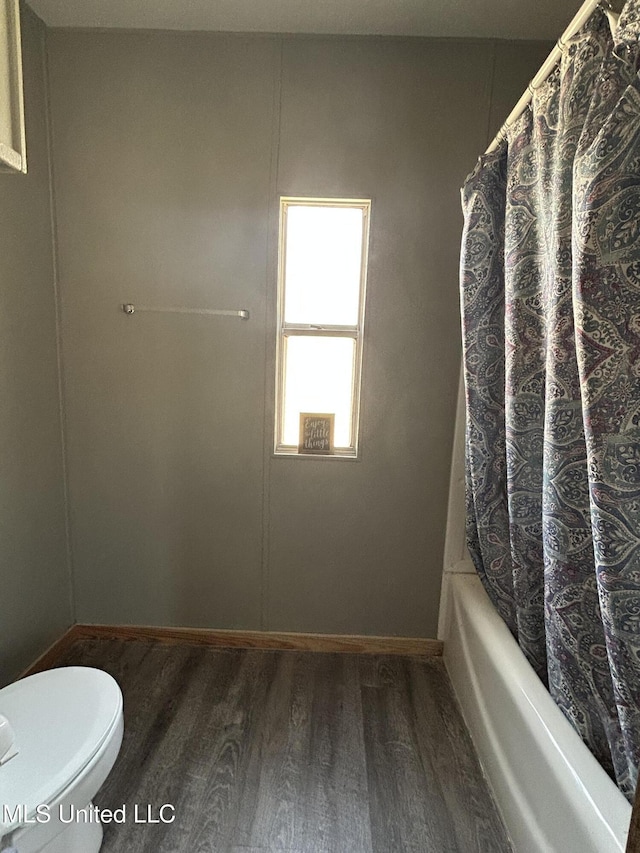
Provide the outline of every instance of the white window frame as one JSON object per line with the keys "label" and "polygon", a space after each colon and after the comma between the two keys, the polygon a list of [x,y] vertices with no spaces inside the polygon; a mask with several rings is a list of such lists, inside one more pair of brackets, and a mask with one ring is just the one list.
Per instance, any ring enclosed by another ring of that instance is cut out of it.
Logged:
{"label": "white window frame", "polygon": [[[275,454],[308,459],[358,458],[359,445],[360,409],[366,288],[371,210],[371,199],[336,199],[281,196],[280,201],[278,255],[277,336],[276,356],[275,427]],[[352,326],[336,325],[294,324],[285,322],[285,271],[287,220],[287,210],[293,206],[360,208],[363,216],[362,247],[358,323]],[[352,398],[351,427],[351,442],[349,447],[336,448],[331,455],[299,454],[297,446],[283,444],[286,376],[286,348],[288,338],[295,336],[322,337],[342,337],[351,338],[355,341]]]}
{"label": "white window frame", "polygon": [[0,122],[0,172],[27,172],[24,103],[22,59],[20,5],[18,0],[0,0],[0,72],[8,76],[8,100],[0,104],[0,111],[2,115]]}

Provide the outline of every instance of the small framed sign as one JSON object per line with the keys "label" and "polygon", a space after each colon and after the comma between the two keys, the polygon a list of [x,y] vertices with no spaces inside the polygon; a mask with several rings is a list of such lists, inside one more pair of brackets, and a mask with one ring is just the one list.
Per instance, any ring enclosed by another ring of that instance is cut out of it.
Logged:
{"label": "small framed sign", "polygon": [[334,452],[334,425],[335,415],[331,413],[301,413],[298,452],[302,454],[320,454],[329,455]]}

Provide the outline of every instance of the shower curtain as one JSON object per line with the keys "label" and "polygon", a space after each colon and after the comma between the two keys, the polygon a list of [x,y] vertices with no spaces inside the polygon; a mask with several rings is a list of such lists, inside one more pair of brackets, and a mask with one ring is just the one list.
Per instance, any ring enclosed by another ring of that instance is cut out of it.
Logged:
{"label": "shower curtain", "polygon": [[487,592],[555,701],[628,798],[633,799],[640,754],[640,78],[640,0],[628,0],[613,37],[607,18],[599,9],[563,51],[563,58],[496,152],[483,156],[463,187],[464,229],[461,264],[461,288],[467,419],[467,536],[470,553]]}

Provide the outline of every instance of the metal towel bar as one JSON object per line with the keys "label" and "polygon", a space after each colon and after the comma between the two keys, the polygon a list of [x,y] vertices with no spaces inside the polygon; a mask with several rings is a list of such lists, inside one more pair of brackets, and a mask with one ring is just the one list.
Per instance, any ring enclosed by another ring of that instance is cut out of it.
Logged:
{"label": "metal towel bar", "polygon": [[136,305],[129,303],[125,303],[121,306],[124,314],[131,315],[138,312],[172,313],[187,314],[210,315],[235,316],[247,321],[250,315],[248,310],[244,309],[229,310],[225,309],[205,309],[191,308],[169,307],[155,307]]}

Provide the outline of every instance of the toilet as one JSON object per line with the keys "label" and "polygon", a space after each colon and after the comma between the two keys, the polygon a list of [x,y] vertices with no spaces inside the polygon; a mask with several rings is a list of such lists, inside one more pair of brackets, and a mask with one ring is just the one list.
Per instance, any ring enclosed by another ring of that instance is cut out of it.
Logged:
{"label": "toilet", "polygon": [[20,680],[0,690],[0,714],[6,718],[13,732],[15,755],[0,765],[0,852],[8,849],[17,853],[98,853],[104,833],[91,801],[111,771],[120,749],[124,729],[122,696],[119,686],[111,676],[101,670],[85,667],[64,667],[43,672]]}

